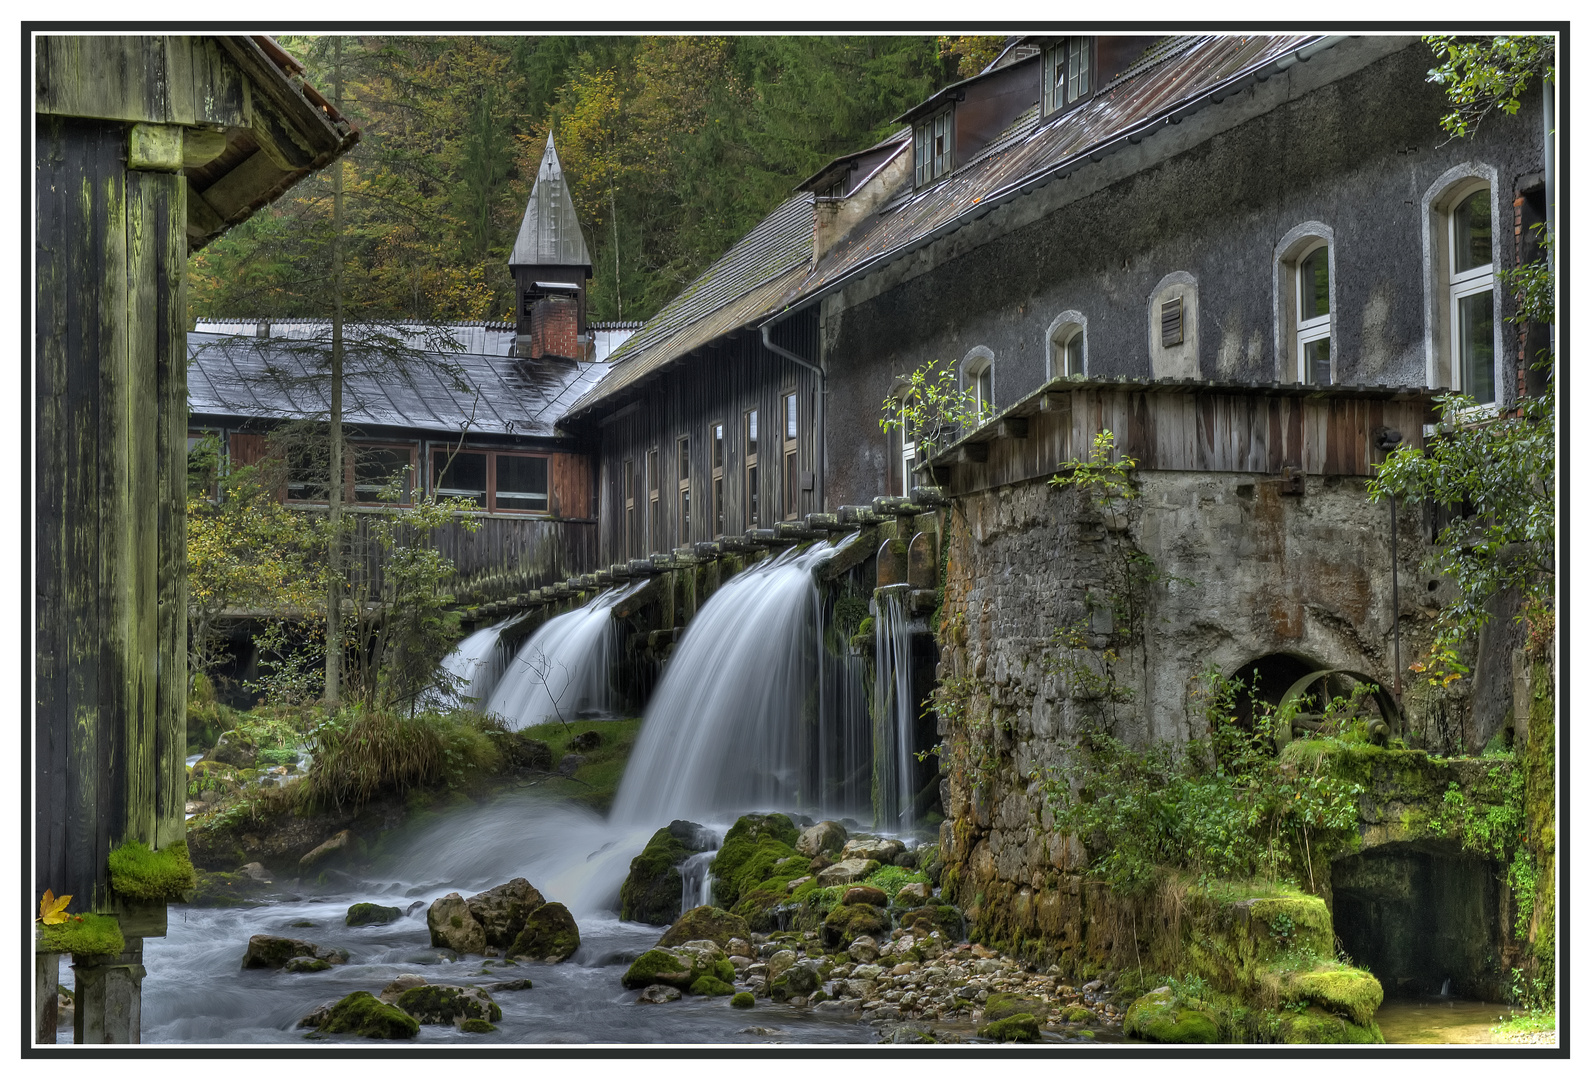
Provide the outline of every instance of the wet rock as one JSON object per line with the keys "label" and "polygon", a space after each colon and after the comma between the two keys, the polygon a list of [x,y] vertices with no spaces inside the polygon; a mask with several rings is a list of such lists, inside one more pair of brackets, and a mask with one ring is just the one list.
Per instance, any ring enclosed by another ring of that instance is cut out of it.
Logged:
{"label": "wet rock", "polygon": [[513,765],[539,772],[551,772],[553,763],[550,746],[545,742],[529,738],[521,733],[515,733],[514,737],[507,743],[510,760]]}
{"label": "wet rock", "polygon": [[729,939],[724,945],[725,952],[732,958],[739,957],[750,959],[755,959],[757,955],[755,948],[749,941],[737,936]]}
{"label": "wet rock", "polygon": [[854,961],[865,964],[878,958],[880,950],[873,936],[863,935],[854,939],[847,951],[847,955]]}
{"label": "wet rock", "polygon": [[891,838],[887,839],[856,837],[845,843],[840,852],[841,861],[854,859],[875,860],[881,863],[893,863],[894,859],[905,850],[905,846],[901,841]]}
{"label": "wet rock", "polygon": [[875,860],[868,860],[847,858],[817,872],[818,884],[824,887],[853,884],[866,878],[880,867],[880,863]]}
{"label": "wet rock", "polygon": [[880,1042],[898,1045],[937,1044],[938,1040],[930,1027],[914,1023],[902,1023],[880,1031]]}
{"label": "wet rock", "polygon": [[239,768],[253,768],[256,762],[259,748],[236,731],[223,732],[214,747],[205,754],[203,760]]}
{"label": "wet rock", "polygon": [[1031,1014],[1042,1017],[1049,1013],[1049,1004],[1044,999],[1007,992],[990,994],[985,1003],[983,1018],[986,1023],[990,1023],[1023,1013]]}
{"label": "wet rock", "polygon": [[269,871],[260,862],[251,862],[238,869],[237,873],[254,881],[269,884],[273,880]]}
{"label": "wet rock", "polygon": [[649,1004],[664,1003],[678,1000],[683,996],[682,991],[673,986],[659,983],[647,986],[640,994],[637,999],[637,1004]]}
{"label": "wet rock", "polygon": [[366,902],[361,902],[350,906],[345,916],[345,925],[350,927],[387,924],[401,917],[403,912],[397,908]]}
{"label": "wet rock", "polygon": [[509,948],[525,928],[528,917],[546,904],[545,898],[525,879],[520,877],[470,897],[465,901],[470,914],[482,929],[486,947]]}
{"label": "wet rock", "polygon": [[860,1013],[862,1007],[860,1002],[855,1000],[830,1000],[821,1002],[815,1006],[815,1011],[821,1014],[832,1015],[855,1015]]}
{"label": "wet rock", "polygon": [[343,861],[360,853],[363,845],[349,829],[343,829],[302,856],[299,861],[300,874],[315,868],[323,869],[330,864]]}
{"label": "wet rock", "polygon": [[888,906],[888,898],[883,891],[872,886],[856,885],[846,890],[841,899],[842,905],[865,904],[881,908]]}
{"label": "wet rock", "polygon": [[384,988],[379,995],[379,1000],[389,1004],[395,1003],[400,995],[404,992],[415,987],[426,985],[427,981],[424,977],[414,973],[404,973],[399,975]]}
{"label": "wet rock", "polygon": [[844,846],[848,837],[846,829],[837,821],[825,820],[806,829],[801,832],[794,846],[797,852],[810,858],[826,853],[836,853]]}
{"label": "wet rock", "polygon": [[443,984],[426,984],[405,989],[395,1001],[396,1006],[415,1019],[418,1023],[428,1025],[455,1025],[467,1019],[476,1019],[491,1022],[501,1019],[501,1009],[482,988]]}
{"label": "wet rock", "polygon": [[734,967],[719,947],[711,941],[701,941],[670,948],[654,948],[638,957],[620,980],[627,989],[639,989],[654,983],[661,983],[687,990],[706,975],[725,983],[732,983],[735,976]]}
{"label": "wet rock", "polygon": [[580,948],[580,935],[576,922],[562,903],[553,902],[542,905],[527,917],[523,929],[508,948],[508,956],[521,956],[538,961],[556,963],[565,961]]}
{"label": "wet rock", "polygon": [[485,932],[470,910],[468,904],[459,893],[455,892],[433,901],[427,912],[427,922],[432,946],[450,949],[458,953],[480,953],[486,946]]}
{"label": "wet rock", "polygon": [[565,754],[559,762],[557,772],[560,776],[571,777],[587,759],[581,754]]}
{"label": "wet rock", "polygon": [[709,940],[725,948],[732,939],[748,940],[751,935],[750,927],[744,918],[710,905],[703,905],[684,913],[660,938],[658,945],[665,948],[697,940]]}
{"label": "wet rock", "polygon": [[605,738],[601,732],[593,729],[578,733],[571,738],[567,745],[571,751],[581,754],[588,754],[602,746]]}
{"label": "wet rock", "polygon": [[1039,1023],[1036,1017],[1030,1013],[1023,1012],[1012,1015],[984,1025],[979,1030],[979,1035],[997,1042],[1035,1042],[1040,1041]]}
{"label": "wet rock", "polygon": [[[1160,987],[1138,998],[1127,1010],[1124,1026],[1126,1034],[1161,1043],[1215,1043],[1221,1040],[1219,1017],[1201,1002],[1177,1000],[1169,987]],[[1092,984],[1082,988],[1087,992]]]}
{"label": "wet rock", "polygon": [[767,960],[767,977],[771,980],[776,979],[796,963],[797,958],[795,953],[788,949],[783,949],[773,953]]}
{"label": "wet rock", "polygon": [[846,948],[859,937],[866,936],[876,938],[889,933],[891,926],[889,915],[879,908],[866,904],[842,905],[834,907],[825,919],[821,931],[824,944],[830,948]]}
{"label": "wet rock", "polygon": [[329,969],[332,965],[327,961],[316,957],[298,956],[287,961],[282,970],[288,973],[310,973]]}
{"label": "wet rock", "polygon": [[918,882],[905,885],[896,893],[895,904],[900,907],[911,908],[923,906],[928,902],[932,895],[931,887],[927,883]]}
{"label": "wet rock", "polygon": [[306,957],[324,961],[329,965],[346,963],[348,956],[347,950],[328,946],[320,946],[306,940],[267,935],[255,935],[250,938],[242,966],[246,968],[282,968],[291,960],[297,957]]}
{"label": "wet rock", "polygon": [[384,1003],[365,991],[356,991],[327,1008],[323,1015],[318,1013],[319,1021],[315,1026],[322,1032],[333,1034],[352,1034],[368,1038],[394,1039],[413,1038],[418,1034],[419,1026],[413,1017],[393,1005]]}
{"label": "wet rock", "polygon": [[482,988],[491,993],[525,991],[533,988],[532,980],[526,978],[508,980],[487,984]]}
{"label": "wet rock", "polygon": [[673,923],[680,918],[683,881],[679,866],[693,854],[705,849],[708,839],[699,825],[683,820],[677,820],[653,835],[641,853],[632,860],[629,873],[620,889],[620,919],[663,925]]}
{"label": "wet rock", "polygon": [[801,961],[792,965],[779,975],[771,980],[769,987],[770,995],[774,1001],[784,1002],[796,997],[804,997],[817,991],[821,985],[821,977],[813,961]]}

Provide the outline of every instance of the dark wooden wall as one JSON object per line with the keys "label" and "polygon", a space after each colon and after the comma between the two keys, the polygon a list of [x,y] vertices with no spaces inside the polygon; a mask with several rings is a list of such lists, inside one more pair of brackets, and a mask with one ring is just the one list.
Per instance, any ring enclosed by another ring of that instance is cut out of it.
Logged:
{"label": "dark wooden wall", "polygon": [[129,838],[157,847],[182,839],[185,790],[186,608],[184,591],[186,438],[185,345],[186,183],[180,174],[127,171],[128,127],[120,123],[39,116],[37,129],[36,548],[35,869],[38,889],[74,895],[73,911],[109,910],[106,860],[111,849]]}
{"label": "dark wooden wall", "polygon": [[[797,471],[812,476],[812,488],[797,491],[796,516],[819,510],[819,380],[815,373],[768,351],[755,333],[747,331],[721,339],[641,391],[637,408],[620,408],[601,423],[598,492],[601,563],[608,564],[672,550],[681,544],[677,517],[678,439],[689,437],[691,497],[689,542],[712,540],[717,531],[711,507],[712,480],[710,426],[722,421],[726,438],[724,474],[725,533],[739,535],[747,529],[745,489],[745,413],[753,408],[759,409],[759,527],[768,528],[785,517],[783,396],[794,390],[798,401]],[[653,448],[660,454],[660,536],[650,532],[645,458]],[[624,460],[633,460],[639,536],[625,546],[625,511],[622,481]]]}

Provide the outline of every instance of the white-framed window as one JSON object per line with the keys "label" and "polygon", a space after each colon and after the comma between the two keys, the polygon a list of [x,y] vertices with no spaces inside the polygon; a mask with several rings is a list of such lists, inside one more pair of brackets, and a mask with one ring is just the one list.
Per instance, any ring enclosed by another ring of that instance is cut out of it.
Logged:
{"label": "white-framed window", "polygon": [[1045,49],[1042,62],[1043,94],[1042,115],[1047,116],[1088,97],[1092,89],[1092,68],[1093,38],[1083,36],[1073,36],[1061,40]]}
{"label": "white-framed window", "polygon": [[962,362],[963,389],[973,400],[977,408],[980,421],[993,415],[995,410],[993,372],[993,354],[987,347],[979,346],[969,352]]}
{"label": "white-framed window", "polygon": [[1312,247],[1299,259],[1295,275],[1297,324],[1295,350],[1298,361],[1298,378],[1300,382],[1324,385],[1334,382],[1331,355],[1330,250],[1323,241]]}
{"label": "white-framed window", "polygon": [[1273,265],[1274,310],[1277,377],[1284,381],[1327,386],[1341,379],[1336,369],[1336,252],[1333,228],[1319,221],[1307,221],[1289,230],[1277,245]]}
{"label": "white-framed window", "polygon": [[1500,218],[1497,200],[1497,169],[1483,163],[1467,162],[1445,172],[1425,193],[1426,338],[1429,386],[1455,389],[1472,398],[1480,406],[1498,405],[1504,383],[1499,377],[1499,362],[1503,356],[1497,282],[1497,246]]}
{"label": "white-framed window", "polygon": [[913,473],[917,460],[917,431],[911,415],[912,396],[908,388],[899,388],[894,392],[897,399],[900,419],[900,458],[901,488],[899,494],[908,496],[913,483]]}
{"label": "white-framed window", "polygon": [[951,106],[916,122],[914,129],[915,186],[921,187],[948,173],[952,167],[954,136],[954,108]]}
{"label": "white-framed window", "polygon": [[1086,372],[1086,317],[1076,311],[1065,311],[1054,319],[1046,331],[1047,378],[1084,376]]}

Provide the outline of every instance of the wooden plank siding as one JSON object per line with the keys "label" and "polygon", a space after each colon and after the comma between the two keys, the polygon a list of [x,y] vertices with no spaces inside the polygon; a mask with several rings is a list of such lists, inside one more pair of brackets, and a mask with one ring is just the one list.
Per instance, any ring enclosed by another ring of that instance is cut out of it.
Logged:
{"label": "wooden plank siding", "polygon": [[185,614],[180,600],[183,554],[186,414],[181,314],[186,255],[184,186],[178,174],[126,172],[127,128],[117,122],[38,118],[37,372],[37,653],[35,867],[38,887],[76,896],[76,910],[109,910],[106,856],[125,839],[157,846],[183,837],[186,670]]}
{"label": "wooden plank siding", "polygon": [[952,493],[963,494],[1050,476],[1063,461],[1087,458],[1097,433],[1114,432],[1117,458],[1130,455],[1143,470],[1280,474],[1285,467],[1313,475],[1370,476],[1384,455],[1375,445],[1376,432],[1386,427],[1401,431],[1406,445],[1423,446],[1423,425],[1434,420],[1432,396],[1440,391],[1400,390],[1303,391],[1295,387],[1230,387],[1176,384],[1089,385],[1077,388],[1053,385],[1002,412],[1001,417],[1025,416],[1029,421],[1026,438],[997,437],[1000,416],[965,438],[964,443],[985,443],[988,459],[979,463],[960,453],[958,442],[934,460],[941,480]]}
{"label": "wooden plank siding", "polygon": [[249,87],[242,71],[214,38],[183,36],[92,36],[42,35],[36,38],[36,112],[43,115],[61,115],[139,123],[150,122],[200,126],[248,128],[251,124]]}
{"label": "wooden plank siding", "polygon": [[[758,496],[760,528],[785,519],[784,434],[783,396],[797,394],[798,421],[796,517],[821,510],[816,479],[810,489],[801,488],[802,473],[816,477],[819,470],[818,375],[767,350],[756,335],[748,331],[722,337],[652,383],[634,407],[619,408],[600,424],[601,449],[598,487],[601,563],[608,564],[670,551],[682,543],[712,540],[718,532],[712,500],[711,426],[725,424],[724,533],[738,535],[750,527],[746,495],[746,415],[751,408],[759,411]],[[688,535],[681,537],[678,510],[678,446],[681,437],[689,438],[690,524]],[[625,498],[621,489],[625,460],[633,461],[639,535],[625,544]],[[648,451],[658,452],[660,479],[659,525],[654,536],[649,521],[645,468]]]}

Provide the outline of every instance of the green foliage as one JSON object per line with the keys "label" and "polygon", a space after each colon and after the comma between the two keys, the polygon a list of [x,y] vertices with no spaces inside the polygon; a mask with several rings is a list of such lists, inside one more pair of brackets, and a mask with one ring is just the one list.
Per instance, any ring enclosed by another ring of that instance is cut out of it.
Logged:
{"label": "green foliage", "polygon": [[505,733],[500,721],[465,710],[447,714],[427,710],[407,713],[347,705],[323,717],[308,733],[313,758],[306,779],[308,797],[318,805],[342,807],[345,803],[357,808],[380,794],[402,794],[414,789],[462,786],[474,778],[492,775],[502,767],[503,754],[498,741]]}
{"label": "green foliage", "polygon": [[1476,39],[1431,34],[1424,39],[1439,59],[1439,65],[1429,71],[1427,80],[1445,87],[1451,111],[1440,119],[1441,126],[1453,139],[1472,136],[1484,118],[1496,109],[1512,116],[1518,112],[1522,98],[1535,78],[1549,84],[1555,80],[1556,42],[1552,36],[1499,36]]}
{"label": "green foliage", "polygon": [[639,718],[613,721],[564,723],[554,722],[521,729],[517,737],[547,743],[554,767],[570,750],[569,744],[577,736],[591,730],[599,731],[604,737],[601,746],[580,752],[585,759],[570,777],[554,774],[542,778],[536,782],[550,794],[566,797],[599,812],[606,812],[611,806],[626,769],[642,724]]}
{"label": "green foliage", "polygon": [[982,72],[1000,53],[1007,39],[999,35],[954,35],[941,36],[936,39],[940,56],[957,62],[956,73],[959,78],[970,78]]}
{"label": "green foliage", "polygon": [[955,365],[949,364],[936,370],[932,361],[906,375],[897,378],[905,384],[901,390],[885,398],[881,405],[880,428],[886,431],[901,430],[904,438],[916,442],[916,461],[925,461],[958,437],[974,429],[993,415],[987,403],[980,403],[975,395],[960,387]]}
{"label": "green foliage", "polygon": [[919,871],[893,865],[885,865],[867,877],[861,884],[877,888],[892,900],[902,887],[911,883],[922,883],[928,880],[926,875]]}
{"label": "green foliage", "polygon": [[748,1009],[754,1007],[755,1003],[755,997],[750,991],[741,991],[734,994],[730,1002],[731,1006],[738,1009]]}
{"label": "green foliage", "polygon": [[147,902],[175,901],[198,884],[190,861],[185,840],[173,843],[158,851],[151,851],[145,844],[130,840],[112,852],[108,859],[111,887],[116,893],[128,899]]}
{"label": "green foliage", "polygon": [[1263,878],[1273,881],[1314,881],[1316,857],[1356,838],[1359,785],[1325,773],[1304,771],[1275,757],[1273,726],[1292,719],[1261,701],[1252,701],[1253,721],[1247,728],[1239,722],[1235,703],[1242,684],[1208,671],[1201,694],[1205,734],[1181,750],[1159,742],[1138,750],[1097,729],[1088,732],[1045,782],[1058,827],[1082,836],[1092,855],[1090,873],[1124,895],[1145,895],[1166,869],[1188,870],[1201,880]]}

